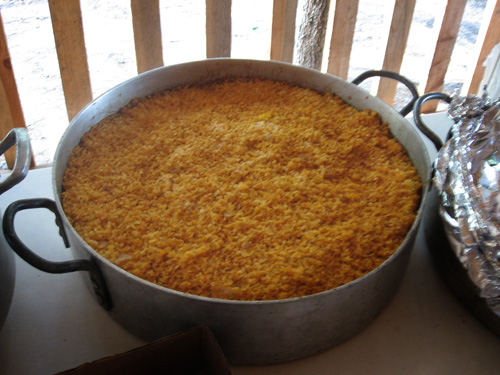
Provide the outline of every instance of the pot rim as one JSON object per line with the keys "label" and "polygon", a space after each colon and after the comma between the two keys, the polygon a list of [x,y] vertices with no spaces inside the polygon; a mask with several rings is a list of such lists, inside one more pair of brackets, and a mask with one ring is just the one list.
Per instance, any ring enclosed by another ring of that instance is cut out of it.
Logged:
{"label": "pot rim", "polygon": [[[365,95],[367,99],[376,100],[377,104],[396,114],[411,127],[411,124],[392,107],[381,99],[373,96],[361,87],[331,74],[285,62],[278,61],[228,58],[223,57],[188,62],[156,68],[137,75],[111,88],[94,99],[81,110],[71,121],[60,139],[55,154],[51,180],[57,209],[62,218],[65,228],[70,230],[83,245],[89,256],[96,258],[115,271],[138,282],[162,291],[170,292],[181,297],[213,303],[235,305],[253,305],[284,304],[319,298],[329,294],[353,287],[367,279],[381,272],[391,264],[393,259],[410,246],[413,246],[413,241],[417,234],[423,214],[423,209],[428,190],[426,178],[431,177],[419,174],[422,184],[420,200],[416,217],[405,238],[396,250],[383,262],[377,267],[351,282],[320,292],[303,296],[280,299],[260,300],[236,300],[208,297],[183,292],[168,288],[141,278],[119,267],[92,248],[79,234],[70,223],[63,209],[58,182],[57,167],[59,163],[64,162],[63,172],[66,168],[67,160],[61,161],[59,156],[62,151],[62,146],[69,133],[82,114],[99,101],[103,100],[109,95],[123,87],[150,75],[156,75],[159,71],[180,69],[184,67],[213,62],[222,61],[232,64],[265,64],[274,65],[278,68],[285,69],[293,69],[297,71],[304,71],[317,77],[323,76],[340,83],[351,85]],[[430,170],[430,158],[422,138],[418,137],[420,143],[425,152],[424,158]],[[163,88],[155,91],[148,91],[147,95],[169,88]],[[101,118],[105,118],[117,111],[112,111]],[[206,82],[218,79],[207,77]],[[89,129],[97,124],[101,120],[97,120]],[[352,106],[361,109],[354,104],[348,103]],[[330,83],[327,87],[332,87],[334,83]],[[347,98],[337,95],[345,100]]]}

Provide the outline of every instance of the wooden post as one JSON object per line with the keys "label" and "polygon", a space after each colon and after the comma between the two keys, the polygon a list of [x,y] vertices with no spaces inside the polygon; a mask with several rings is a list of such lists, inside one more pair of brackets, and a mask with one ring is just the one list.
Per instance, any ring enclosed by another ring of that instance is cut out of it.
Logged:
{"label": "wooden post", "polygon": [[358,9],[359,0],[337,0],[336,2],[334,19],[329,54],[327,72],[347,80],[353,40]]}
{"label": "wooden post", "polygon": [[231,53],[231,0],[206,0],[206,42],[207,58],[224,57],[230,57]]}
{"label": "wooden post", "polygon": [[297,0],[274,0],[273,8],[272,32],[270,58],[273,60],[282,61],[292,63],[294,50],[296,17],[297,9]]}
{"label": "wooden post", "polygon": [[[443,90],[445,76],[448,69],[454,47],[456,42],[467,0],[456,0],[452,1],[448,1],[442,23],[428,77],[424,92],[439,92]],[[435,101],[428,101],[422,107],[422,113],[435,112],[439,103]]]}
{"label": "wooden post", "polygon": [[49,5],[57,53],[60,69],[63,88],[68,116],[70,120],[86,105],[92,100],[92,95],[88,65],[83,30],[81,11],[79,0],[49,0]]}
{"label": "wooden post", "polygon": [[161,25],[159,9],[159,0],[150,0],[146,1],[140,0],[131,0],[131,6],[133,25],[136,56],[138,74],[158,67],[163,66],[163,56],[161,32]]}
{"label": "wooden post", "polygon": [[[396,0],[388,41],[383,64],[383,69],[399,73],[401,68],[402,62],[406,47],[415,6],[415,0]],[[392,80],[382,79],[379,85],[377,96],[392,106],[397,90],[397,82]]]}
{"label": "wooden post", "polygon": [[[484,76],[485,70],[484,63],[494,46],[500,42],[500,0],[497,0],[493,9],[484,38],[482,45],[468,89],[466,94],[477,94],[480,88],[481,82]],[[482,41],[478,40],[478,44]]]}
{"label": "wooden post", "polygon": [[[2,19],[0,13],[0,79],[1,83],[0,90],[0,139],[3,139],[12,128],[21,127],[27,128],[26,126],[18,91],[12,66]],[[8,168],[13,168],[15,161],[15,149],[11,148],[4,153]],[[32,158],[32,165],[34,164]]]}

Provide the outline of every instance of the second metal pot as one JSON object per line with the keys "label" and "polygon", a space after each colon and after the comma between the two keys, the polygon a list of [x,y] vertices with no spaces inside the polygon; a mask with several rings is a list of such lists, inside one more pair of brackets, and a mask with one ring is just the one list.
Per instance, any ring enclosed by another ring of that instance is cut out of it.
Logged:
{"label": "second metal pot", "polygon": [[[23,128],[13,128],[0,143],[0,155],[4,155],[5,151],[15,146],[16,152],[15,162],[12,170],[5,179],[0,182],[0,194],[4,193],[23,180],[28,173],[31,161],[31,151],[29,137],[27,130]],[[4,236],[0,234],[0,331],[9,311],[14,290],[16,271],[14,255],[9,246]]]}

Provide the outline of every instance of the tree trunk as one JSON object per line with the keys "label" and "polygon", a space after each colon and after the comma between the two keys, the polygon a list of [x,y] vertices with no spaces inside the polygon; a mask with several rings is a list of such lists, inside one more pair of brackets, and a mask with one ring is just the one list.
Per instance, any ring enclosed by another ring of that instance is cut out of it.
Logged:
{"label": "tree trunk", "polygon": [[319,70],[321,68],[328,18],[330,4],[330,0],[304,0],[303,15],[300,25],[297,46],[296,59],[298,64],[310,68]]}

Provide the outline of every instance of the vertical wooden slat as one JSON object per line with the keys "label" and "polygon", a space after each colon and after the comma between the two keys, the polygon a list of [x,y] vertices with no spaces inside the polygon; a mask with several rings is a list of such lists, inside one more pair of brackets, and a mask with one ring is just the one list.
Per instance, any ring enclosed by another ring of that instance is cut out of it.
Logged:
{"label": "vertical wooden slat", "polygon": [[468,94],[477,94],[480,88],[481,82],[484,76],[485,70],[484,63],[494,46],[500,42],[500,0],[498,0],[495,5],[487,29],[484,39],[474,71],[468,90]]}
{"label": "vertical wooden slat", "polygon": [[87,104],[92,100],[92,95],[88,65],[83,30],[81,11],[79,0],[49,0],[49,5],[56,47],[67,111],[70,120]]}
{"label": "vertical wooden slat", "polygon": [[273,5],[272,31],[270,57],[273,60],[282,61],[292,63],[294,50],[296,17],[297,11],[297,4],[298,0],[274,0]]}
{"label": "vertical wooden slat", "polygon": [[336,0],[335,10],[328,62],[327,72],[347,80],[350,59],[358,9],[359,0]]}
{"label": "vertical wooden slat", "polygon": [[[11,112],[9,100],[9,96],[6,91],[6,89],[2,82],[0,89],[0,109],[1,113],[0,118],[0,132],[1,134],[0,139],[3,139],[8,132],[12,129],[16,127],[14,123],[13,117]],[[4,154],[5,160],[9,169],[13,168],[15,161],[15,153],[14,149],[8,149]]]}
{"label": "vertical wooden slat", "polygon": [[[19,127],[26,127],[24,116],[12,66],[2,19],[0,13],[0,79],[1,83],[0,92],[0,139],[3,139],[12,128]],[[4,154],[8,167],[11,168],[14,166],[15,158],[15,149],[11,148]]]}
{"label": "vertical wooden slat", "polygon": [[206,0],[206,47],[207,58],[222,57],[230,57],[231,53],[231,0]]}
{"label": "vertical wooden slat", "polygon": [[158,67],[163,66],[163,57],[161,31],[161,25],[159,7],[159,0],[131,0],[131,7],[132,15],[137,66],[138,74]]}
{"label": "vertical wooden slat", "polygon": [[[424,92],[426,93],[431,92],[442,91],[446,74],[450,63],[452,54],[458,35],[467,0],[449,0],[447,4],[436,46],[427,81]],[[422,108],[422,112],[433,112],[437,109],[438,103],[434,101],[425,102]]]}
{"label": "vertical wooden slat", "polygon": [[[415,0],[396,0],[393,16],[391,23],[390,31],[382,69],[399,73],[402,63],[406,47],[415,6]],[[393,80],[381,79],[379,86],[377,96],[392,105],[397,89],[397,82]]]}

